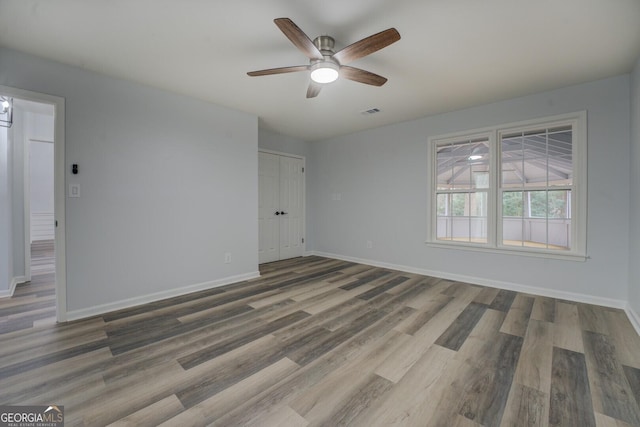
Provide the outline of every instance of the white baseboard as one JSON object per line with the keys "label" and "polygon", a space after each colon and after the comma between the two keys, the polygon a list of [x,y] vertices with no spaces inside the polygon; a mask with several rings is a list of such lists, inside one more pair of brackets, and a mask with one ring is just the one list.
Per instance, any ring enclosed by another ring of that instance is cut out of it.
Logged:
{"label": "white baseboard", "polygon": [[329,253],[315,251],[306,253],[308,255],[314,255],[358,263],[368,265],[411,273],[441,278],[449,280],[508,290],[524,293],[590,304],[622,309],[627,309],[627,305],[626,301],[576,293],[555,290],[524,285],[515,283],[492,280],[488,279],[445,272],[418,268],[408,266],[352,257]]}
{"label": "white baseboard", "polygon": [[0,298],[8,298],[12,297],[15,291],[17,284],[24,283],[28,281],[26,277],[24,276],[20,276],[12,279],[8,290],[0,291]]}
{"label": "white baseboard", "polygon": [[640,334],[640,316],[637,312],[633,310],[629,304],[626,305],[625,311],[632,325],[638,334],[639,336]]}
{"label": "white baseboard", "polygon": [[77,310],[69,311],[66,314],[66,321],[70,321],[77,320],[127,308],[187,294],[219,287],[231,284],[256,278],[260,276],[259,271],[249,273],[240,275],[232,276],[217,280],[183,287],[132,298]]}

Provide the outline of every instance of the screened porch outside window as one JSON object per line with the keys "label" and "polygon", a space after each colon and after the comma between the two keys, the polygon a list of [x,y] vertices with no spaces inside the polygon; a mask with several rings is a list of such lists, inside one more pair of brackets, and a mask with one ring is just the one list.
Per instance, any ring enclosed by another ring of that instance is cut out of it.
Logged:
{"label": "screened porch outside window", "polygon": [[568,259],[583,259],[586,255],[586,112],[580,112],[545,119],[535,120],[464,133],[429,138],[430,150],[433,169],[430,178],[431,204],[428,243],[453,246],[465,246],[481,250],[507,251],[564,257]]}

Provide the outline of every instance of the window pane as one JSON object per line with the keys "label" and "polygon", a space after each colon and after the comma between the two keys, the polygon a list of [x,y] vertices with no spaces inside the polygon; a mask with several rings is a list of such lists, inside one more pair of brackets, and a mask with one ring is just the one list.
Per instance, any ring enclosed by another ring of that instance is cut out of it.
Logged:
{"label": "window pane", "polygon": [[529,191],[524,193],[525,195],[524,203],[525,205],[525,217],[542,218],[547,218],[548,214],[547,191]]}
{"label": "window pane", "polygon": [[562,186],[572,185],[573,181],[572,143],[572,132],[570,128],[563,130],[550,131],[548,137],[548,150],[549,156],[548,160],[549,170],[549,186],[553,186],[564,185]]}
{"label": "window pane", "polygon": [[515,136],[503,137],[501,143],[501,160],[502,164],[501,171],[501,181],[504,188],[522,187],[524,185],[523,164],[523,138],[519,135]]}
{"label": "window pane", "polygon": [[477,192],[475,193],[471,193],[469,198],[470,206],[470,214],[471,216],[469,226],[470,226],[469,233],[469,238],[471,242],[478,243],[487,243],[488,233],[487,217],[488,209],[488,192]]}
{"label": "window pane", "polygon": [[456,193],[451,195],[452,197],[452,216],[463,216],[468,215],[468,203],[469,193]]}
{"label": "window pane", "polygon": [[524,204],[523,197],[523,192],[519,191],[504,191],[502,197],[503,227],[502,234],[503,239],[502,243],[505,245],[522,246],[524,241],[523,236],[523,220],[524,212],[523,208]]}
{"label": "window pane", "polygon": [[451,240],[464,242],[487,243],[487,232],[488,192],[476,192],[474,193],[442,193],[437,195],[437,210],[438,214],[436,227],[438,240]]}
{"label": "window pane", "polygon": [[519,191],[511,191],[507,192],[503,192],[502,207],[503,216],[510,217],[523,217],[523,192]]}
{"label": "window pane", "polygon": [[[468,189],[474,188],[478,185],[476,173],[483,173],[488,174],[489,162],[489,155],[488,140],[485,138],[474,139],[438,144],[436,156],[437,158],[437,190]],[[480,185],[486,185],[480,188],[486,188],[487,183],[480,177]]]}
{"label": "window pane", "polygon": [[547,187],[547,147],[545,134],[530,134],[523,136],[523,151],[522,155],[523,161],[523,178],[525,187],[538,186]]}
{"label": "window pane", "polygon": [[501,142],[501,153],[502,159],[501,180],[503,188],[524,187],[571,186],[573,181],[572,144],[573,136],[571,126],[525,132],[518,134],[503,135]]}
{"label": "window pane", "polygon": [[436,201],[437,205],[436,210],[437,208],[436,238],[439,240],[450,240],[451,236],[451,194],[446,193],[444,194],[437,194]]}
{"label": "window pane", "polygon": [[449,144],[445,145],[438,145],[436,154],[437,170],[437,190],[448,190],[453,189],[452,182],[452,178],[454,171],[454,162],[452,156],[453,147]]}
{"label": "window pane", "polygon": [[488,202],[488,194],[485,192],[477,192],[475,193],[470,193],[469,198],[469,211],[471,216],[478,216],[485,217],[487,216]]}
{"label": "window pane", "polygon": [[555,190],[548,192],[548,210],[550,218],[571,218],[570,211],[571,190]]}
{"label": "window pane", "polygon": [[472,167],[473,179],[473,187],[477,189],[489,189],[489,173],[488,169],[488,165],[480,167],[481,166],[476,166]]}
{"label": "window pane", "polygon": [[438,216],[437,219],[437,223],[436,227],[437,237],[436,235],[437,240],[451,240],[451,224],[452,218],[447,216]]}
{"label": "window pane", "polygon": [[470,219],[467,215],[463,217],[456,217],[452,218],[452,239],[458,241],[470,242],[469,235]]}
{"label": "window pane", "polygon": [[563,250],[570,250],[571,234],[570,203],[571,197],[571,191],[567,190],[556,191],[503,192],[503,245]]}
{"label": "window pane", "polygon": [[437,197],[437,214],[438,216],[442,216],[449,215],[449,194],[438,194]]}

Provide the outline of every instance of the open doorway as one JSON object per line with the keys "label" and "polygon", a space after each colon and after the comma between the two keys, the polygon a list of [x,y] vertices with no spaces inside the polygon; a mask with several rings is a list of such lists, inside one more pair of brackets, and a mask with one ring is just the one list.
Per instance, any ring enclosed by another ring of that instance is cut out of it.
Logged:
{"label": "open doorway", "polygon": [[[64,182],[64,99],[9,87],[0,86],[0,96],[12,102],[12,122],[6,128],[6,143],[0,154],[5,156],[7,161],[7,179],[3,181],[6,188],[0,191],[0,197],[7,210],[4,223],[0,224],[0,251],[5,248],[9,255],[4,269],[8,274],[0,274],[0,296],[8,296],[20,301],[30,302],[24,311],[29,313],[29,318],[20,319],[26,328],[40,324],[66,320],[66,287],[64,218],[65,187]],[[17,304],[13,311],[20,312]]]}
{"label": "open doorway", "polygon": [[14,145],[23,149],[24,172],[24,229],[25,251],[25,270],[28,281],[18,286],[14,295],[26,295],[35,296],[42,308],[40,322],[54,322],[56,318],[55,305],[55,227],[54,178],[54,105],[20,99],[14,99],[14,119],[18,128],[14,130]]}

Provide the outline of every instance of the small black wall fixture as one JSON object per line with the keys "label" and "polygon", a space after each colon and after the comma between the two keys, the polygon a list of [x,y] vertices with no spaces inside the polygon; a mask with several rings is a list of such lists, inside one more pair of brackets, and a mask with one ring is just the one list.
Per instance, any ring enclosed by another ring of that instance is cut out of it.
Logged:
{"label": "small black wall fixture", "polygon": [[8,97],[4,96],[0,96],[0,126],[10,128],[13,122],[13,98]]}
{"label": "small black wall fixture", "polygon": [[72,174],[76,175],[77,173],[78,175],[78,164],[73,164],[72,167]]}

